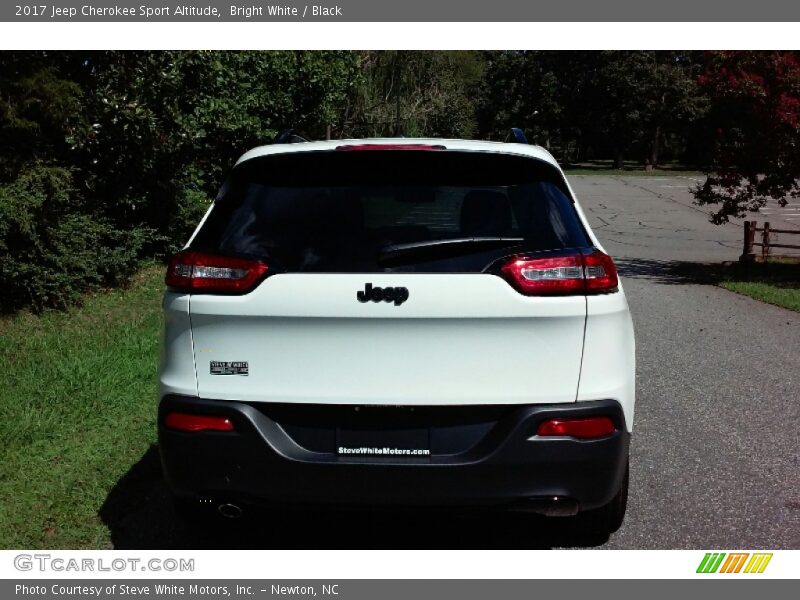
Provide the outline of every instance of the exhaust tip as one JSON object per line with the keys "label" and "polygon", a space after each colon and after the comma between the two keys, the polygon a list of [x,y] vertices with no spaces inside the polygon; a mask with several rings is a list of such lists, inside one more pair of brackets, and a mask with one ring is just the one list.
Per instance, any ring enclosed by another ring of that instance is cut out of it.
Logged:
{"label": "exhaust tip", "polygon": [[219,514],[226,518],[231,519],[238,519],[242,517],[243,513],[242,508],[238,505],[231,503],[223,503],[218,506],[218,510]]}

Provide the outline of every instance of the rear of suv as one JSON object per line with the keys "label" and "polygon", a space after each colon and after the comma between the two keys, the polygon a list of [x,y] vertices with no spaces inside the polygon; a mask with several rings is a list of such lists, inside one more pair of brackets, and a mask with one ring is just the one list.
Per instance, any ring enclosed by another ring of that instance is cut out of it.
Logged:
{"label": "rear of suv", "polygon": [[252,503],[497,507],[554,515],[584,514],[593,527],[611,533],[621,525],[627,499],[629,442],[634,410],[634,338],[628,306],[613,263],[594,236],[560,168],[549,153],[533,145],[453,140],[378,139],[278,144],[257,148],[243,155],[184,250],[171,259],[166,277],[165,324],[160,375],[159,442],[165,477],[176,498],[186,506],[215,505],[228,517]]}

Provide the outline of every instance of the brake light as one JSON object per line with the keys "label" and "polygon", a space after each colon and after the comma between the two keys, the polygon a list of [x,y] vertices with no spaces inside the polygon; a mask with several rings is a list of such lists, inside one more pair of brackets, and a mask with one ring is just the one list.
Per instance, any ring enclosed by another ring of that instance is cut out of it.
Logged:
{"label": "brake light", "polygon": [[166,285],[177,290],[192,293],[244,294],[252,290],[266,275],[268,268],[266,264],[255,260],[211,255],[189,250],[180,252],[173,256],[169,263],[165,280]]}
{"label": "brake light", "polygon": [[570,437],[581,439],[590,439],[608,436],[615,432],[616,428],[613,422],[610,418],[604,416],[602,417],[594,417],[575,419],[552,419],[541,422],[538,427],[536,432],[538,436],[547,436]]}
{"label": "brake light", "polygon": [[421,151],[446,150],[445,145],[419,144],[353,144],[349,145],[343,145],[335,147],[337,151],[354,151],[409,150]]}
{"label": "brake light", "polygon": [[197,432],[206,431],[229,432],[234,431],[234,427],[232,421],[226,417],[216,416],[200,415],[176,412],[172,412],[167,414],[164,421],[165,426],[180,431],[193,433]]}
{"label": "brake light", "polygon": [[503,264],[500,270],[512,286],[524,295],[564,295],[604,293],[615,291],[618,286],[617,272],[612,259],[607,255],[599,251],[595,251],[587,255],[577,253],[543,257],[513,257]]}

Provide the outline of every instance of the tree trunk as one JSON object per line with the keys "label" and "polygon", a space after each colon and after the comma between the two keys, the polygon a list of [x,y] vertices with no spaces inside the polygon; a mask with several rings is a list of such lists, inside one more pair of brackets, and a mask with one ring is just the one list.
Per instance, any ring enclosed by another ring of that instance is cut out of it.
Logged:
{"label": "tree trunk", "polygon": [[588,154],[589,144],[585,137],[582,136],[579,140],[576,146],[575,162],[581,162],[585,161]]}
{"label": "tree trunk", "polygon": [[622,151],[618,150],[615,154],[613,165],[613,169],[624,169],[624,156]]}
{"label": "tree trunk", "polygon": [[660,127],[658,124],[655,129],[651,143],[650,155],[649,159],[649,163],[652,168],[656,168],[658,164],[659,155],[660,147]]}

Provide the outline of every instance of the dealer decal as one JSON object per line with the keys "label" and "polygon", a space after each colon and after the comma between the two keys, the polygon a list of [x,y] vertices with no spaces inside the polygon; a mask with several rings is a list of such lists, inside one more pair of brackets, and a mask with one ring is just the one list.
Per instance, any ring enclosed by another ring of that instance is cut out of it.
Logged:
{"label": "dealer decal", "polygon": [[249,365],[247,361],[235,361],[231,362],[227,361],[210,361],[210,375],[249,375]]}

